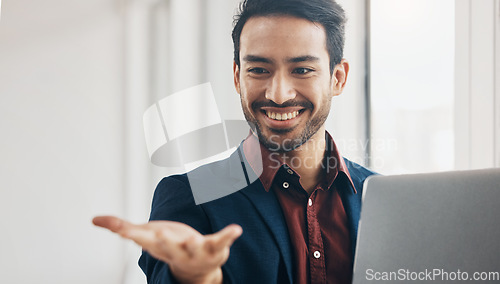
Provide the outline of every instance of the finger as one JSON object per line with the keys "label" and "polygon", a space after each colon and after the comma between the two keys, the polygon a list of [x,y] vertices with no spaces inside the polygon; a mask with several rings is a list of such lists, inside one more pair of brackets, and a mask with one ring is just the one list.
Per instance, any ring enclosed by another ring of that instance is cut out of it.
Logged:
{"label": "finger", "polygon": [[92,219],[94,225],[105,228],[113,232],[118,233],[123,227],[123,220],[119,218],[112,216],[98,216]]}
{"label": "finger", "polygon": [[234,224],[227,226],[220,231],[207,237],[208,238],[207,243],[209,248],[212,252],[219,251],[227,247],[231,246],[236,239],[241,236],[242,232],[241,226]]}
{"label": "finger", "polygon": [[[93,219],[93,223],[97,226],[109,229],[125,238],[132,240],[139,245],[145,250],[149,252],[155,258],[168,262],[172,259],[186,255],[186,251],[180,247],[176,234],[174,234],[175,228],[170,228],[173,224],[165,222],[151,222],[141,225],[136,225],[119,218],[112,216],[98,216]],[[190,249],[195,252],[195,246]]]}
{"label": "finger", "polygon": [[125,238],[132,240],[143,247],[149,245],[155,241],[155,233],[153,229],[148,229],[147,225],[136,225],[124,220],[117,217],[111,216],[98,216],[93,219],[93,223],[97,226],[105,228],[111,231],[120,235]]}

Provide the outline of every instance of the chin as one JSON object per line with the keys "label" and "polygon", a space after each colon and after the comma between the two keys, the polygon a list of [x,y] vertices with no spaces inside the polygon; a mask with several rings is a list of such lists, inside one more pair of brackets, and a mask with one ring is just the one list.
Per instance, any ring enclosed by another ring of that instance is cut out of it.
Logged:
{"label": "chin", "polygon": [[307,137],[302,134],[293,134],[293,129],[289,129],[285,134],[281,129],[277,132],[272,132],[268,136],[260,132],[257,132],[257,135],[261,144],[265,146],[269,150],[275,152],[279,152],[283,153],[292,151],[298,148],[308,141]]}

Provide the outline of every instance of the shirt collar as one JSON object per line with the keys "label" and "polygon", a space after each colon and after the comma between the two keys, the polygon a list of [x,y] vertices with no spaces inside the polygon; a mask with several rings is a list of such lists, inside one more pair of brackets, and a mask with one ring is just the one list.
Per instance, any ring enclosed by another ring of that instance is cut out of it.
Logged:
{"label": "shirt collar", "polygon": [[[259,178],[266,191],[269,191],[272,185],[274,179],[280,168],[284,167],[293,170],[290,166],[282,162],[277,153],[269,150],[261,144],[255,134],[251,130],[250,133],[243,143],[243,150],[246,158],[255,173],[262,173]],[[340,154],[333,139],[329,133],[325,131],[326,147],[325,157],[323,166],[326,172],[325,179],[322,183],[326,189],[330,188],[339,175],[339,173],[347,178],[352,189],[355,194],[357,193],[344,160]]]}

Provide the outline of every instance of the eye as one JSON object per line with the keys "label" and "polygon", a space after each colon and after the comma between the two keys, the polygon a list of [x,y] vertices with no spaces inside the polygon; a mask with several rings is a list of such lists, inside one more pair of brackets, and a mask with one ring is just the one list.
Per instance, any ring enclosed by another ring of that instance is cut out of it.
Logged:
{"label": "eye", "polygon": [[309,68],[305,68],[301,67],[302,68],[298,68],[294,69],[292,73],[298,74],[301,75],[309,73],[313,71],[315,71]]}
{"label": "eye", "polygon": [[269,73],[266,69],[258,67],[254,68],[252,68],[248,69],[248,72],[251,73],[258,74],[262,74]]}

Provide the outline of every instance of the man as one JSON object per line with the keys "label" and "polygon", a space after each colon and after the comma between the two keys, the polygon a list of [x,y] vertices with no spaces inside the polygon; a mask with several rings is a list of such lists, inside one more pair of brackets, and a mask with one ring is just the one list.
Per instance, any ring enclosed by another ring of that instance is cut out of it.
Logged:
{"label": "man", "polygon": [[[150,222],[143,225],[134,225],[114,217],[95,217],[94,222],[138,243],[145,251],[139,262],[151,283],[350,283],[360,208],[363,182],[372,172],[341,157],[325,127],[324,123],[329,113],[332,98],[342,93],[350,66],[342,57],[345,17],[342,8],[332,0],[246,0],[242,4],[233,32],[234,52],[233,74],[235,87],[240,96],[245,116],[253,131],[230,158],[202,167],[201,171],[209,171],[215,176],[211,180],[222,185],[237,182],[230,179],[241,164],[245,172],[256,173],[259,166],[264,171],[252,182],[246,177],[248,185],[233,194],[199,205],[195,204],[187,175],[170,176],[162,180],[155,191]],[[214,182],[207,182],[207,188],[214,188]]]}

